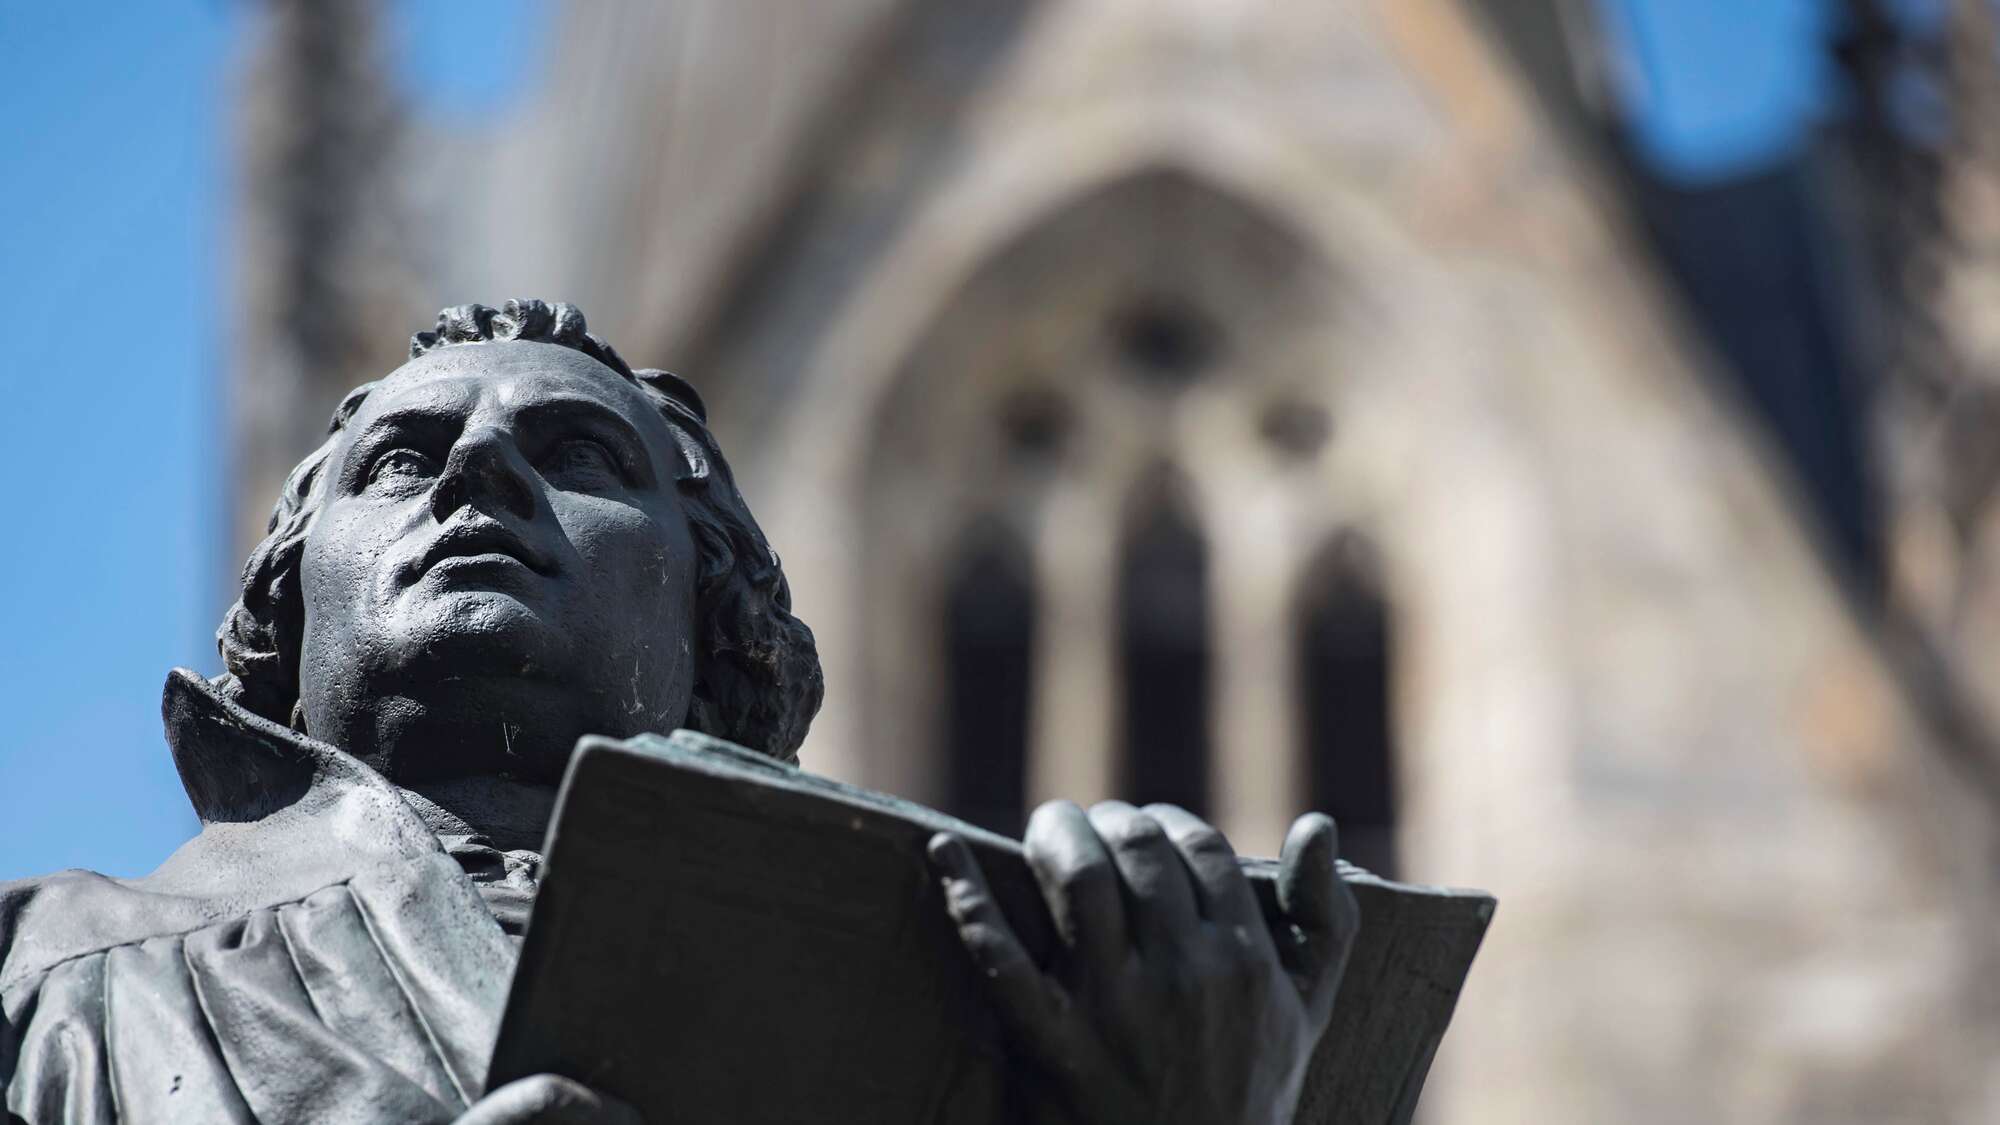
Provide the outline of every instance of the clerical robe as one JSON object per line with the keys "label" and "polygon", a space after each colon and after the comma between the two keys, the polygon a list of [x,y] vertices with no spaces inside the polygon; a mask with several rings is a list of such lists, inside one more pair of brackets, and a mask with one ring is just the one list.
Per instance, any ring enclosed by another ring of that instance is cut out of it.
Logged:
{"label": "clerical robe", "polygon": [[151,875],[129,880],[76,870],[0,885],[0,1085],[7,1113],[29,1124],[114,1121],[427,1122],[450,1120],[480,1094],[516,952],[469,874],[380,774],[340,751],[246,712],[189,671],[170,675],[163,707],[173,757],[203,829]]}

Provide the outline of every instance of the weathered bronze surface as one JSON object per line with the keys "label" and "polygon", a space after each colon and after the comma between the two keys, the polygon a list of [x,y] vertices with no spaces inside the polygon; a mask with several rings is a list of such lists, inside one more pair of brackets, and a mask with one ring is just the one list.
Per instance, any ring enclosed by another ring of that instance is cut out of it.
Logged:
{"label": "weathered bronze surface", "polygon": [[[1014,1099],[1033,1094],[1038,1077],[1012,1051],[923,859],[926,843],[942,830],[961,837],[975,856],[1012,928],[1036,964],[1055,965],[1062,944],[1021,844],[915,804],[831,781],[701,735],[684,731],[621,741],[587,737],[578,747],[562,789],[534,921],[515,975],[490,1075],[492,1081],[549,1070],[589,1081],[672,1121],[724,1108],[730,1120],[816,1120],[830,1104],[878,1124],[999,1125],[1029,1116]],[[1341,870],[1360,906],[1360,929],[1334,1001],[1334,1019],[1314,1050],[1295,1123],[1406,1123],[1488,921],[1493,901],[1483,894],[1401,886],[1343,864]],[[1267,928],[1285,927],[1276,862],[1240,858]],[[706,1011],[703,1021],[662,1022],[661,1010]],[[605,931],[629,935],[618,942],[591,939]],[[661,1067],[663,1055],[700,1065]]]}
{"label": "weathered bronze surface", "polygon": [[[292,473],[218,638],[227,671],[215,680],[176,670],[163,702],[169,743],[203,830],[148,877],[120,880],[77,870],[0,886],[0,1081],[8,1114],[21,1121],[632,1121],[638,1112],[571,1075],[531,1074],[489,1092],[487,1068],[540,872],[556,787],[579,739],[693,729],[786,762],[794,759],[823,692],[811,634],[791,613],[784,574],[734,485],[693,388],[671,373],[632,369],[568,306],[531,301],[447,309],[398,370],[346,397],[325,442]],[[1025,945],[967,843],[949,831],[927,840],[942,926],[983,977],[982,996],[1023,1079],[1016,1110],[1035,1121],[1289,1121],[1358,928],[1355,900],[1335,868],[1332,823],[1302,818],[1269,880],[1274,927],[1221,836],[1179,809],[1050,804],[1033,817],[1022,854],[1049,915],[1053,941]],[[683,1043],[722,1013],[655,1000],[631,1020]],[[638,922],[575,936],[574,956],[649,939]],[[873,1120],[866,1105],[824,1104],[824,1120]],[[775,1057],[760,1080],[796,1081]],[[744,898],[775,901],[763,886],[740,885]],[[788,1011],[750,1013],[781,1026]]]}

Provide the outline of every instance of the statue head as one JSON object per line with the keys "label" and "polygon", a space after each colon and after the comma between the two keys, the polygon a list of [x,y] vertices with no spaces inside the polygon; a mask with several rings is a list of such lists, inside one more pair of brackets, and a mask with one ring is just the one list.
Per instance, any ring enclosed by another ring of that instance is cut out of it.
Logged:
{"label": "statue head", "polygon": [[578,737],[693,728],[783,758],[793,758],[823,693],[812,633],[791,614],[784,573],[733,482],[693,388],[671,373],[630,368],[569,305],[512,300],[499,310],[475,304],[444,310],[435,330],[414,336],[408,364],[349,393],[334,414],[327,440],[291,472],[217,639],[228,671],[217,683],[248,709],[342,747],[395,780],[409,782],[488,774],[554,781]]}

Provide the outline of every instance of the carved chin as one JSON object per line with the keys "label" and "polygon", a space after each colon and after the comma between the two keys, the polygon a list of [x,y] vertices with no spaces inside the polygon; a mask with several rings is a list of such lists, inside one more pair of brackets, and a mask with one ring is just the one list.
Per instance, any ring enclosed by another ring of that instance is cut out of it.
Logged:
{"label": "carved chin", "polygon": [[533,678],[564,658],[559,650],[563,632],[539,611],[509,593],[487,590],[450,591],[424,598],[420,603],[403,607],[400,624],[399,664],[416,672],[442,662],[459,674],[508,674]]}

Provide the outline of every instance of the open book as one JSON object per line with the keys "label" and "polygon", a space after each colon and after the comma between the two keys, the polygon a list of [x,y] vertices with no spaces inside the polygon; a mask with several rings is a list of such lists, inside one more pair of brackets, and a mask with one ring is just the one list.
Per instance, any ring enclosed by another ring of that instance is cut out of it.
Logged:
{"label": "open book", "polygon": [[[935,830],[948,829],[966,838],[1024,944],[1045,963],[1055,934],[1018,843],[915,804],[826,780],[719,740],[684,731],[667,738],[584,739],[572,760],[552,823],[541,884],[492,1061],[488,1088],[540,1071],[564,1074],[636,1104],[649,1120],[667,1122],[865,1122],[880,1125],[981,1125],[1018,1120],[1008,1104],[1015,1062],[947,913],[924,847]],[[1401,885],[1343,866],[1361,910],[1361,926],[1328,1029],[1315,1054],[1296,1121],[1309,1124],[1406,1122],[1495,903],[1485,894]],[[1275,861],[1243,860],[1268,919],[1276,919]]]}

